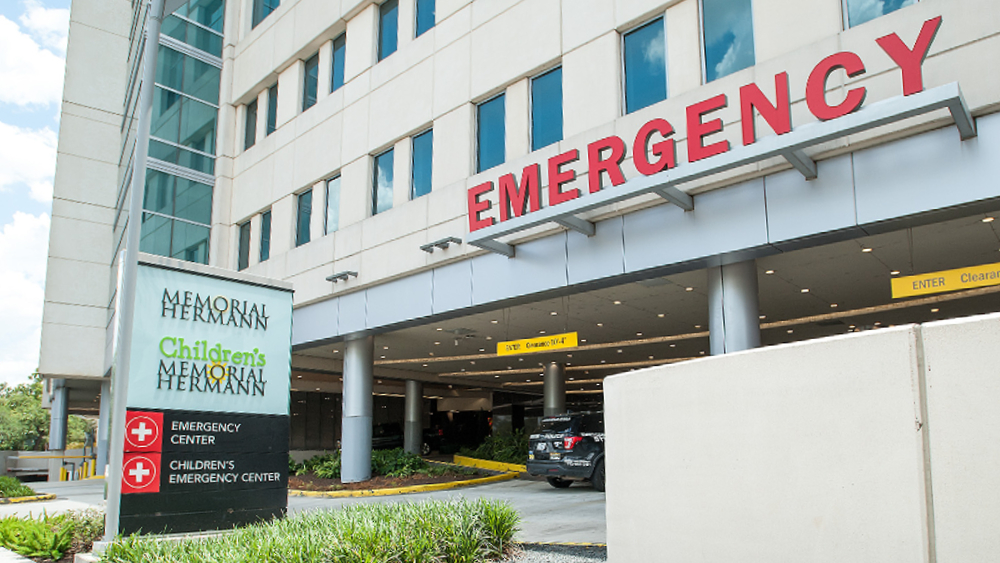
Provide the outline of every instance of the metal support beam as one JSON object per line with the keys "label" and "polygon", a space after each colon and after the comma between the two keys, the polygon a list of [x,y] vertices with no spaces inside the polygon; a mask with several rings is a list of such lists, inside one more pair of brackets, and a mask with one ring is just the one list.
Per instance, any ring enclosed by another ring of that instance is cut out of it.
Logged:
{"label": "metal support beam", "polygon": [[677,188],[670,186],[654,189],[654,192],[661,196],[662,198],[686,211],[690,211],[694,209],[694,204],[693,197]]}
{"label": "metal support beam", "polygon": [[809,157],[802,150],[793,150],[782,155],[791,165],[803,175],[806,180],[812,180],[818,177],[817,165],[814,160]]}
{"label": "metal support beam", "polygon": [[967,140],[977,136],[977,128],[973,117],[957,85],[955,86],[959,91],[959,95],[951,99],[948,106],[960,135],[961,140]]}
{"label": "metal support beam", "polygon": [[346,340],[343,367],[343,416],[341,445],[342,449],[342,461],[341,478],[343,483],[366,481],[371,477],[372,427],[373,417],[373,378],[374,336],[352,336]]}
{"label": "metal support beam", "polygon": [[514,246],[494,240],[481,240],[483,241],[472,242],[468,243],[483,249],[512,258],[514,257],[515,253]]}
{"label": "metal support beam", "polygon": [[414,380],[406,380],[405,385],[404,428],[404,450],[421,456],[421,448],[423,444],[423,389],[422,382]]}
{"label": "metal support beam", "polygon": [[709,322],[710,354],[717,355],[760,347],[758,282],[756,264],[754,260],[709,268]]}
{"label": "metal support beam", "polygon": [[566,413],[565,365],[557,362],[550,362],[544,366],[543,407],[543,413],[546,417]]}
{"label": "metal support beam", "polygon": [[96,474],[105,476],[108,462],[109,429],[112,398],[110,380],[107,379],[102,382],[99,409],[99,416],[96,441],[97,442],[96,457]]}
{"label": "metal support beam", "polygon": [[591,222],[568,214],[567,216],[561,217],[555,220],[557,224],[585,235],[589,237],[594,236],[596,232],[596,226]]}

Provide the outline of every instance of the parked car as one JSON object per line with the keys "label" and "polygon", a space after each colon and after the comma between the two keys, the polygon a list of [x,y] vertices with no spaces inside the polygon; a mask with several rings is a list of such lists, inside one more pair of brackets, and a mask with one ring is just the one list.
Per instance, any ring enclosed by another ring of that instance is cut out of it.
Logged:
{"label": "parked car", "polygon": [[603,412],[589,413],[591,412],[559,415],[543,418],[537,431],[529,436],[529,448],[527,464],[527,470],[530,475],[545,476],[549,484],[556,488],[565,488],[570,486],[573,481],[589,480],[597,491],[605,491],[605,464]]}

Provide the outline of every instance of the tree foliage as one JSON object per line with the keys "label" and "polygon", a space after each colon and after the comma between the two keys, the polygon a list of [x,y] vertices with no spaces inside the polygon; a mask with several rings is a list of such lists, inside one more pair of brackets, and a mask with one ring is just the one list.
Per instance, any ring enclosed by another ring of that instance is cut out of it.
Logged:
{"label": "tree foliage", "polygon": [[[11,386],[5,383],[0,383],[0,450],[26,450],[43,451],[47,449],[50,419],[49,411],[41,407],[43,392],[41,378],[38,374],[33,374],[31,382]],[[68,422],[68,442],[84,442],[88,431],[92,431],[93,426],[92,422],[77,416],[70,415]]]}

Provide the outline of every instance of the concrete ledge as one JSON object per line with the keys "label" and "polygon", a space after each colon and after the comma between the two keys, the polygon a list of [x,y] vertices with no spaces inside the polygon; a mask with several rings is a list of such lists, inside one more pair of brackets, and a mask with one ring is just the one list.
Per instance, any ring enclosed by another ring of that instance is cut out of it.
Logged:
{"label": "concrete ledge", "polygon": [[42,494],[38,495],[20,497],[0,498],[0,505],[13,504],[17,504],[57,499],[55,494]]}
{"label": "concrete ledge", "polygon": [[453,462],[456,465],[485,469],[494,471],[523,473],[527,471],[525,465],[521,465],[474,458],[457,455],[454,455]]}
{"label": "concrete ledge", "polygon": [[367,497],[376,496],[384,496],[414,493],[438,491],[460,488],[504,481],[516,478],[517,473],[504,473],[504,474],[469,480],[394,488],[340,491],[314,491],[292,490],[288,491],[289,496],[296,496],[330,498]]}

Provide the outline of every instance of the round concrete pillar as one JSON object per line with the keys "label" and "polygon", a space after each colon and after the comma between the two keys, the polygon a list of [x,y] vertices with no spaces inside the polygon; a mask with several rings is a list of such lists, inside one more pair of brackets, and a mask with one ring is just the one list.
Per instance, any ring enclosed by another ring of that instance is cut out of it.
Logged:
{"label": "round concrete pillar", "polygon": [[423,405],[422,382],[414,380],[406,380],[405,385],[404,426],[404,449],[409,452],[420,455],[423,442]]}
{"label": "round concrete pillar", "polygon": [[709,310],[710,354],[717,355],[760,347],[759,308],[757,270],[754,259],[733,264],[709,268]]}
{"label": "round concrete pillar", "polygon": [[343,483],[348,483],[368,480],[371,476],[372,426],[373,414],[373,370],[374,336],[359,336],[350,338],[345,343],[345,349],[343,369],[343,415],[341,449],[341,478]]}
{"label": "round concrete pillar", "polygon": [[566,413],[565,367],[563,364],[556,362],[550,362],[544,366],[543,415],[550,416]]}

